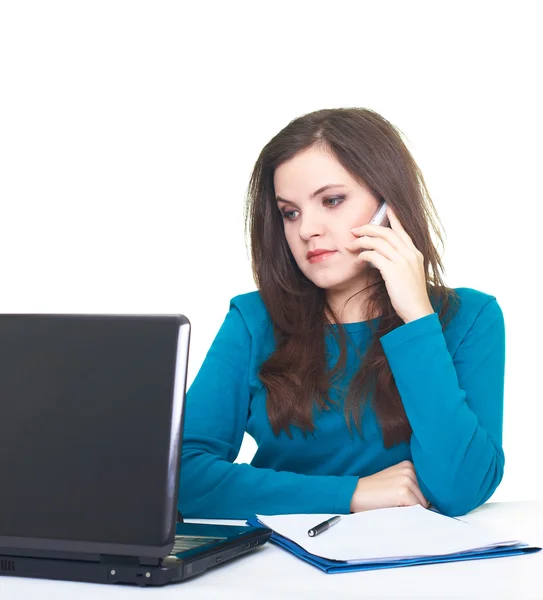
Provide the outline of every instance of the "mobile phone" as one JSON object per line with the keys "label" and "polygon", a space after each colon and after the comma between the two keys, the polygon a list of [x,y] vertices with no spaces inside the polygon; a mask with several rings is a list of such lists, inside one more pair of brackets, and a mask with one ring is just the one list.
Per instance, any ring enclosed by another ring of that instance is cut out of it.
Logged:
{"label": "mobile phone", "polygon": [[379,207],[368,224],[374,225],[389,226],[389,221],[387,215],[386,216],[387,205],[386,201],[382,201],[379,206]]}
{"label": "mobile phone", "polygon": [[[386,201],[382,201],[379,206],[377,210],[368,224],[377,225],[388,227],[389,225],[389,220],[386,213],[387,205]],[[370,262],[368,262],[369,266],[374,269],[377,268]]]}

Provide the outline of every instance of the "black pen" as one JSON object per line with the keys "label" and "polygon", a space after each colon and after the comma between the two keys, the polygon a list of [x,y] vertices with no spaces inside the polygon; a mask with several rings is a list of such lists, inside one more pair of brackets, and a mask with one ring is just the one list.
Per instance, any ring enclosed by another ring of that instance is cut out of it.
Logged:
{"label": "black pen", "polygon": [[308,536],[313,537],[318,535],[323,532],[327,530],[341,519],[341,516],[335,516],[319,524],[312,528],[308,532]]}

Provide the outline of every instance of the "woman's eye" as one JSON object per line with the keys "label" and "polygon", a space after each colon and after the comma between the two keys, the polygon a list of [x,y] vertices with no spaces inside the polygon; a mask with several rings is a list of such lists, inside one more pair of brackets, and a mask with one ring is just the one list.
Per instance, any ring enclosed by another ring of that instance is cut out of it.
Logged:
{"label": "woman's eye", "polygon": [[[337,197],[333,197],[324,199],[323,202],[328,203],[329,203],[328,206],[334,207],[340,204],[346,198],[343,196],[339,196]],[[329,204],[332,203],[334,204]]]}
{"label": "woman's eye", "polygon": [[[333,208],[339,205],[345,200],[345,196],[338,196],[336,197],[332,197],[323,199],[323,203],[329,208]],[[281,214],[284,220],[293,220],[296,218],[299,211],[295,210],[282,210]]]}
{"label": "woman's eye", "polygon": [[283,211],[282,214],[283,218],[287,220],[293,220],[293,213],[295,213],[298,211],[290,211],[286,210],[288,211]]}

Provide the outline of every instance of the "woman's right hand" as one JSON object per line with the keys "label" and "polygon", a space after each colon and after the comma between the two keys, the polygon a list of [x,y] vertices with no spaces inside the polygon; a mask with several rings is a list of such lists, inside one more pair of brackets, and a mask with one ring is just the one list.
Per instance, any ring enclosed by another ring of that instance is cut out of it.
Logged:
{"label": "woman's right hand", "polygon": [[354,492],[350,506],[351,512],[360,512],[374,509],[414,505],[419,504],[426,508],[431,505],[423,495],[419,487],[413,463],[406,460],[367,477],[360,478]]}

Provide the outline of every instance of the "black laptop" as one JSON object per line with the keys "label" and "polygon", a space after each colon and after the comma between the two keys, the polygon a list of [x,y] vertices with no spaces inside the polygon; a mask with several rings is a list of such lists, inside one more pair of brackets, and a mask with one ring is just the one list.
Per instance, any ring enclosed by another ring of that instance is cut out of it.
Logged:
{"label": "black laptop", "polygon": [[183,316],[53,315],[0,315],[0,575],[143,585],[160,585],[182,581],[264,544],[272,533],[269,529],[243,526],[183,523],[177,509],[183,417],[191,323]]}

